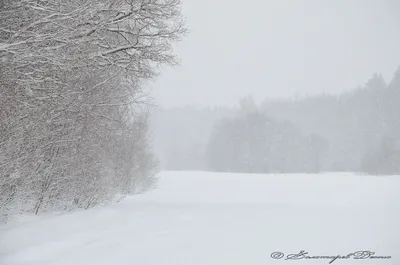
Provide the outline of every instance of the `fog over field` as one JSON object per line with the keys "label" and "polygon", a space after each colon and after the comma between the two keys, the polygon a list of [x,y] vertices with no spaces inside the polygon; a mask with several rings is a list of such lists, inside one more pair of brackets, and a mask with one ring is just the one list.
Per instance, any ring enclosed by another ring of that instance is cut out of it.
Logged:
{"label": "fog over field", "polygon": [[[399,173],[400,97],[400,58],[399,3],[395,1],[365,1],[361,0],[317,1],[259,1],[253,0],[245,3],[220,1],[183,2],[190,33],[187,40],[177,45],[177,51],[181,56],[180,67],[165,70],[153,85],[155,98],[159,106],[151,118],[154,150],[160,159],[161,169],[176,170],[212,170],[234,172],[303,172],[335,171],[382,173]],[[225,12],[227,5],[230,12]]]}

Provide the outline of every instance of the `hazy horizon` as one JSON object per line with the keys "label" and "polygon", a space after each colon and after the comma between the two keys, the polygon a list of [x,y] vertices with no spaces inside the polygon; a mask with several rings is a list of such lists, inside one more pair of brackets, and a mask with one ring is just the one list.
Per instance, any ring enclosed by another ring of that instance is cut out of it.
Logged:
{"label": "hazy horizon", "polygon": [[400,63],[400,33],[397,29],[400,22],[400,18],[396,17],[400,9],[400,5],[396,0],[374,1],[353,0],[323,1],[310,0],[296,1],[270,1],[249,0],[245,5],[240,2],[226,0],[217,2],[207,0],[199,2],[184,1],[183,10],[190,32],[175,49],[182,63],[174,69],[165,68],[155,83],[150,85],[157,103],[161,107],[177,107],[190,105],[205,106],[212,106],[216,105],[231,106],[236,104],[240,98],[250,95],[259,103],[267,98],[272,99],[328,93],[336,94],[359,87],[375,73],[381,73],[385,80],[389,82]]}

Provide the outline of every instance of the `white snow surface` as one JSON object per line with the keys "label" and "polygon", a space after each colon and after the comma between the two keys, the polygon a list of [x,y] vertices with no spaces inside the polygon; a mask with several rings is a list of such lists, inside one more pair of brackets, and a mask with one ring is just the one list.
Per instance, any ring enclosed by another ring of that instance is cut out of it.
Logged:
{"label": "white snow surface", "polygon": [[[130,197],[120,203],[79,212],[26,218],[22,220],[15,220],[6,225],[0,226],[0,265],[196,265],[329,264],[330,259],[313,259],[285,260],[287,255],[307,251],[307,256],[344,256],[361,250],[375,252],[374,256],[391,256],[391,259],[337,259],[331,264],[400,265],[400,176],[386,177],[366,176],[347,173],[272,175],[230,174],[203,172],[161,172],[159,183],[155,189],[147,193]],[[280,259],[271,259],[272,252],[282,252],[285,256]]]}

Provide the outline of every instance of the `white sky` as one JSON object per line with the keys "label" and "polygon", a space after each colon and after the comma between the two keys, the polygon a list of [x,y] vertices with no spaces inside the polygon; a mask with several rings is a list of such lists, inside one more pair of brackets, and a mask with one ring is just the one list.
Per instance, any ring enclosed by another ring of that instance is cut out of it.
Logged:
{"label": "white sky", "polygon": [[287,97],[327,92],[334,93],[354,88],[364,83],[376,72],[381,72],[388,81],[400,63],[400,1],[396,0],[217,0],[183,0],[183,11],[190,33],[177,47],[176,51],[181,59],[181,65],[173,69],[165,69],[153,85],[153,93],[159,105],[166,107],[190,105],[232,105],[245,96],[252,94],[258,103],[267,98]]}

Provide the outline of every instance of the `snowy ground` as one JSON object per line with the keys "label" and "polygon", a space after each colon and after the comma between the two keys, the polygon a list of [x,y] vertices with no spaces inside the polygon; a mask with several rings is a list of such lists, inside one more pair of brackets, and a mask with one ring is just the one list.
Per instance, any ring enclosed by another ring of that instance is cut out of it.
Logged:
{"label": "snowy ground", "polygon": [[[307,256],[343,256],[362,250],[375,252],[375,256],[393,256],[384,260],[368,259],[356,260],[352,258],[336,260],[332,264],[400,265],[400,177],[375,177],[344,174],[300,175],[248,175],[195,172],[162,172],[157,190],[130,198],[119,204],[87,211],[56,216],[35,218],[0,227],[0,265],[162,265],[224,265],[293,264],[328,264],[330,259],[285,260],[287,254],[294,254],[304,250],[308,252]],[[280,251],[286,256],[281,259],[271,259],[271,253]]]}

